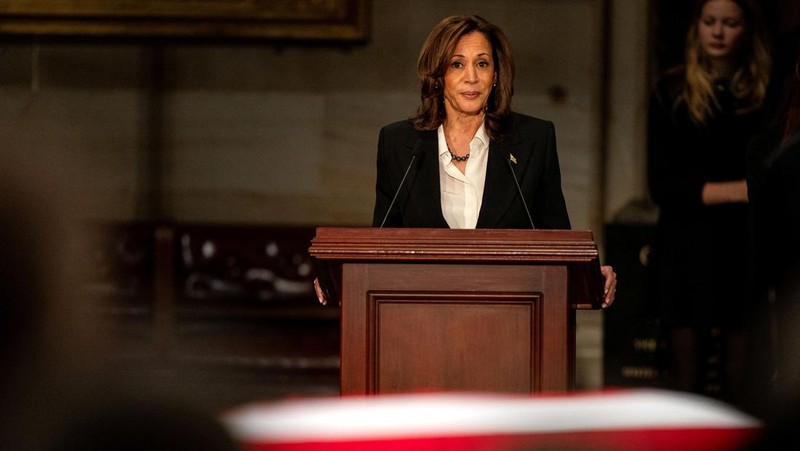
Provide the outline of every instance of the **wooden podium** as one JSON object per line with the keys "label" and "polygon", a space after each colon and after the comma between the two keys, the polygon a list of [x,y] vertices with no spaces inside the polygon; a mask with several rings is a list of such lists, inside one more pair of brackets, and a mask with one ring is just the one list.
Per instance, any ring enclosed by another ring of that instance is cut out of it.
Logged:
{"label": "wooden podium", "polygon": [[485,229],[471,230],[392,228],[331,228],[319,227],[309,249],[322,286],[330,303],[341,303],[341,394],[378,394],[421,391],[478,391],[531,393],[573,390],[575,375],[575,309],[599,308],[602,301],[603,284],[597,248],[590,231]]}

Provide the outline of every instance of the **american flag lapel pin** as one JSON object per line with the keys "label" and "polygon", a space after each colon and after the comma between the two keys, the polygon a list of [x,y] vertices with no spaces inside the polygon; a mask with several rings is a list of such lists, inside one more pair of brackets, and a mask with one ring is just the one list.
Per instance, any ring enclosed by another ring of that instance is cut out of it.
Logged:
{"label": "american flag lapel pin", "polygon": [[514,155],[513,154],[509,154],[509,158],[512,163],[517,164],[517,161]]}

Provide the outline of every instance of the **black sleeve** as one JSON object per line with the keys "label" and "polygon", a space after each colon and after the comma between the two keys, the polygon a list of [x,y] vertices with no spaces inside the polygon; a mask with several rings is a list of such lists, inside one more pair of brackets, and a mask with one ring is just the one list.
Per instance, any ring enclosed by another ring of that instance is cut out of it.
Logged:
{"label": "black sleeve", "polygon": [[566,204],[562,189],[560,166],[557,151],[555,129],[553,123],[548,120],[547,124],[543,175],[544,179],[533,194],[532,198],[534,222],[537,229],[570,229],[571,227]]}
{"label": "black sleeve", "polygon": [[[395,189],[392,185],[389,170],[389,160],[388,155],[389,149],[387,149],[385,139],[385,126],[379,134],[376,164],[376,194],[372,225],[374,227],[380,227],[383,221],[391,202]],[[402,218],[397,209],[387,218],[383,226],[392,227],[402,227]]]}

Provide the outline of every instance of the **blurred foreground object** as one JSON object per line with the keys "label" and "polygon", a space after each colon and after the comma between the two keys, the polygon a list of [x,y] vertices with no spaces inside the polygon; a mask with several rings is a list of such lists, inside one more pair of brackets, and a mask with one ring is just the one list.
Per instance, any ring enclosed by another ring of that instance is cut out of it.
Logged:
{"label": "blurred foreground object", "polygon": [[507,395],[440,393],[309,399],[247,405],[229,412],[221,419],[244,450],[285,450],[406,449],[424,450],[443,449],[495,450],[500,449],[611,449],[617,450],[678,449],[728,450],[746,448],[760,435],[761,425],[759,421],[721,402],[697,395],[651,389],[639,389],[565,395],[551,395],[534,397]]}

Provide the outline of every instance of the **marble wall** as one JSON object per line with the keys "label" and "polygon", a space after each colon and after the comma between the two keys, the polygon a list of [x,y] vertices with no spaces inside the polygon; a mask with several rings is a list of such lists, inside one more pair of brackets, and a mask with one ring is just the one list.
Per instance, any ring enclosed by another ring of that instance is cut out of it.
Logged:
{"label": "marble wall", "polygon": [[439,1],[435,2],[374,0],[370,42],[348,47],[326,46],[276,46],[268,44],[168,44],[157,48],[137,43],[81,42],[8,43],[0,47],[0,141],[23,155],[51,163],[68,178],[67,185],[82,198],[81,206],[87,216],[118,219],[155,216],[189,221],[361,225],[370,223],[374,184],[374,157],[378,130],[384,124],[411,116],[417,108],[416,54],[430,27],[441,18],[452,13],[475,12],[504,27],[515,49],[518,67],[514,109],[555,121],[563,172],[564,189],[575,228],[597,228],[602,220],[600,139],[603,59],[602,1],[582,0]]}

